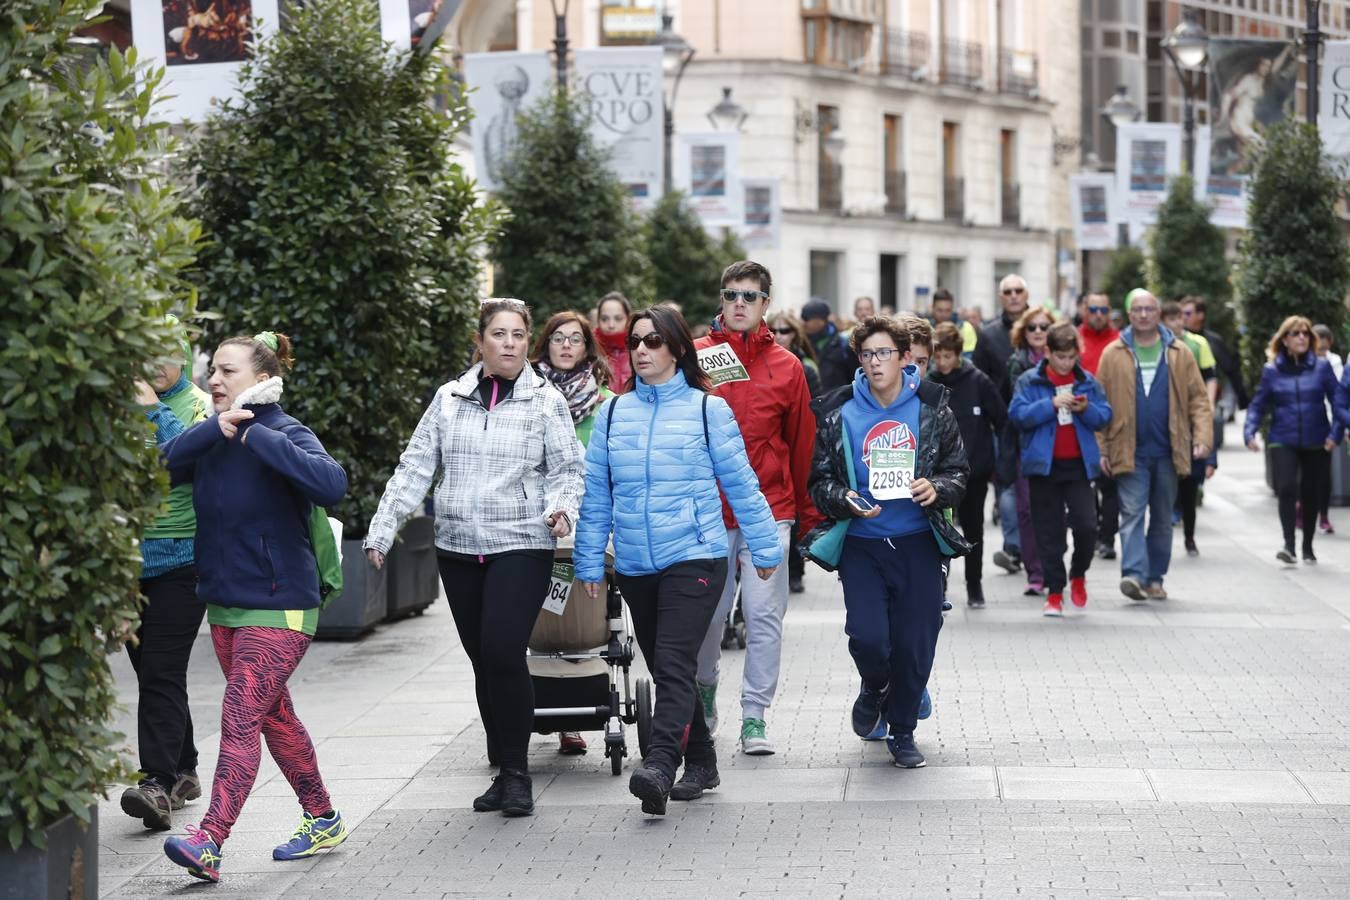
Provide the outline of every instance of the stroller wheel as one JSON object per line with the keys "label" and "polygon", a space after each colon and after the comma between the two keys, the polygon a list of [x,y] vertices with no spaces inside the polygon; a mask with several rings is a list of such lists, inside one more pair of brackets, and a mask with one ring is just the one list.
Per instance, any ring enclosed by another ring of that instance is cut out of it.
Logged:
{"label": "stroller wheel", "polygon": [[637,726],[639,753],[644,760],[647,756],[650,748],[652,725],[653,706],[652,685],[648,679],[643,678],[636,681]]}
{"label": "stroller wheel", "polygon": [[735,629],[728,624],[724,629],[720,644],[722,650],[728,650],[737,644],[737,637]]}
{"label": "stroller wheel", "polygon": [[611,747],[610,752],[611,772],[613,776],[621,776],[623,759],[626,749],[626,745],[621,744],[616,747]]}

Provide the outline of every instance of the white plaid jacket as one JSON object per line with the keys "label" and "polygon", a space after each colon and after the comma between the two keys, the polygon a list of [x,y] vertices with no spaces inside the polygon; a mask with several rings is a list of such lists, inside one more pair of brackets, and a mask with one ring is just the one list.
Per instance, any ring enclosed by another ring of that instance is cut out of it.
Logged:
{"label": "white plaid jacket", "polygon": [[489,413],[476,395],[482,366],[478,363],[457,379],[442,386],[425,412],[388,483],[368,531],[363,547],[387,553],[403,520],[422,502],[439,468],[442,474],[434,493],[436,544],[441,550],[469,554],[492,554],[521,549],[553,549],[556,544],[544,519],[555,510],[563,510],[575,525],[583,486],[580,447],[563,394],[528,365],[522,371],[511,394]]}

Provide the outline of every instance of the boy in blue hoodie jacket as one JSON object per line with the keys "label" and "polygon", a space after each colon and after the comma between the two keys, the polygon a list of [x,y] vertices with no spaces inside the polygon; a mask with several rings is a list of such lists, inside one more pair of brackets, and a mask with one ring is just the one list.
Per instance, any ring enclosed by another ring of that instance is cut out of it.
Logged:
{"label": "boy in blue hoodie jacket", "polygon": [[1075,537],[1069,574],[1072,604],[1081,609],[1087,604],[1085,576],[1093,556],[1096,539],[1096,500],[1091,481],[1099,476],[1100,452],[1094,434],[1111,420],[1111,409],[1098,382],[1079,365],[1080,336],[1069,322],[1053,325],[1047,334],[1047,358],[1019,378],[1008,414],[1019,430],[1022,471],[1028,476],[1036,537],[1049,594],[1043,610],[1045,616],[1062,617],[1065,579],[1066,520]]}

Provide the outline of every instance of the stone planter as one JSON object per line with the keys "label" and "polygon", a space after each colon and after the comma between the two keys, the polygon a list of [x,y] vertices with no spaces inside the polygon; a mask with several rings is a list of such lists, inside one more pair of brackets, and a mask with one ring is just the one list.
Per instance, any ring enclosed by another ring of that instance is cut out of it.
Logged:
{"label": "stone planter", "polygon": [[434,518],[416,515],[405,523],[387,559],[388,579],[386,621],[392,621],[420,613],[436,601],[439,594],[438,568],[435,542]]}
{"label": "stone planter", "polygon": [[0,900],[98,900],[98,846],[97,805],[90,808],[91,821],[87,827],[71,816],[66,816],[46,828],[46,847],[42,849],[27,845],[11,851],[7,842],[0,844]]}
{"label": "stone planter", "polygon": [[362,547],[362,540],[342,541],[342,565],[344,589],[321,613],[315,638],[322,640],[353,640],[363,636],[385,617],[387,601],[388,566],[377,570],[369,562]]}

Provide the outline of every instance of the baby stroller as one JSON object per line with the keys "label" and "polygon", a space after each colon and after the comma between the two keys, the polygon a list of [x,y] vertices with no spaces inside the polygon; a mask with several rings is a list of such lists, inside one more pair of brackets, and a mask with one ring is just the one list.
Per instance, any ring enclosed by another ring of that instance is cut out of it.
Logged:
{"label": "baby stroller", "polygon": [[549,593],[528,642],[527,661],[535,692],[534,727],[539,735],[567,731],[604,731],[605,755],[615,776],[621,774],[624,757],[628,755],[624,725],[637,724],[638,751],[644,758],[649,750],[654,692],[646,677],[630,682],[630,667],[634,659],[634,642],[621,594],[613,583],[613,555],[608,549],[602,596],[592,601],[579,582],[575,582],[572,561],[572,542],[570,538],[559,540]]}

